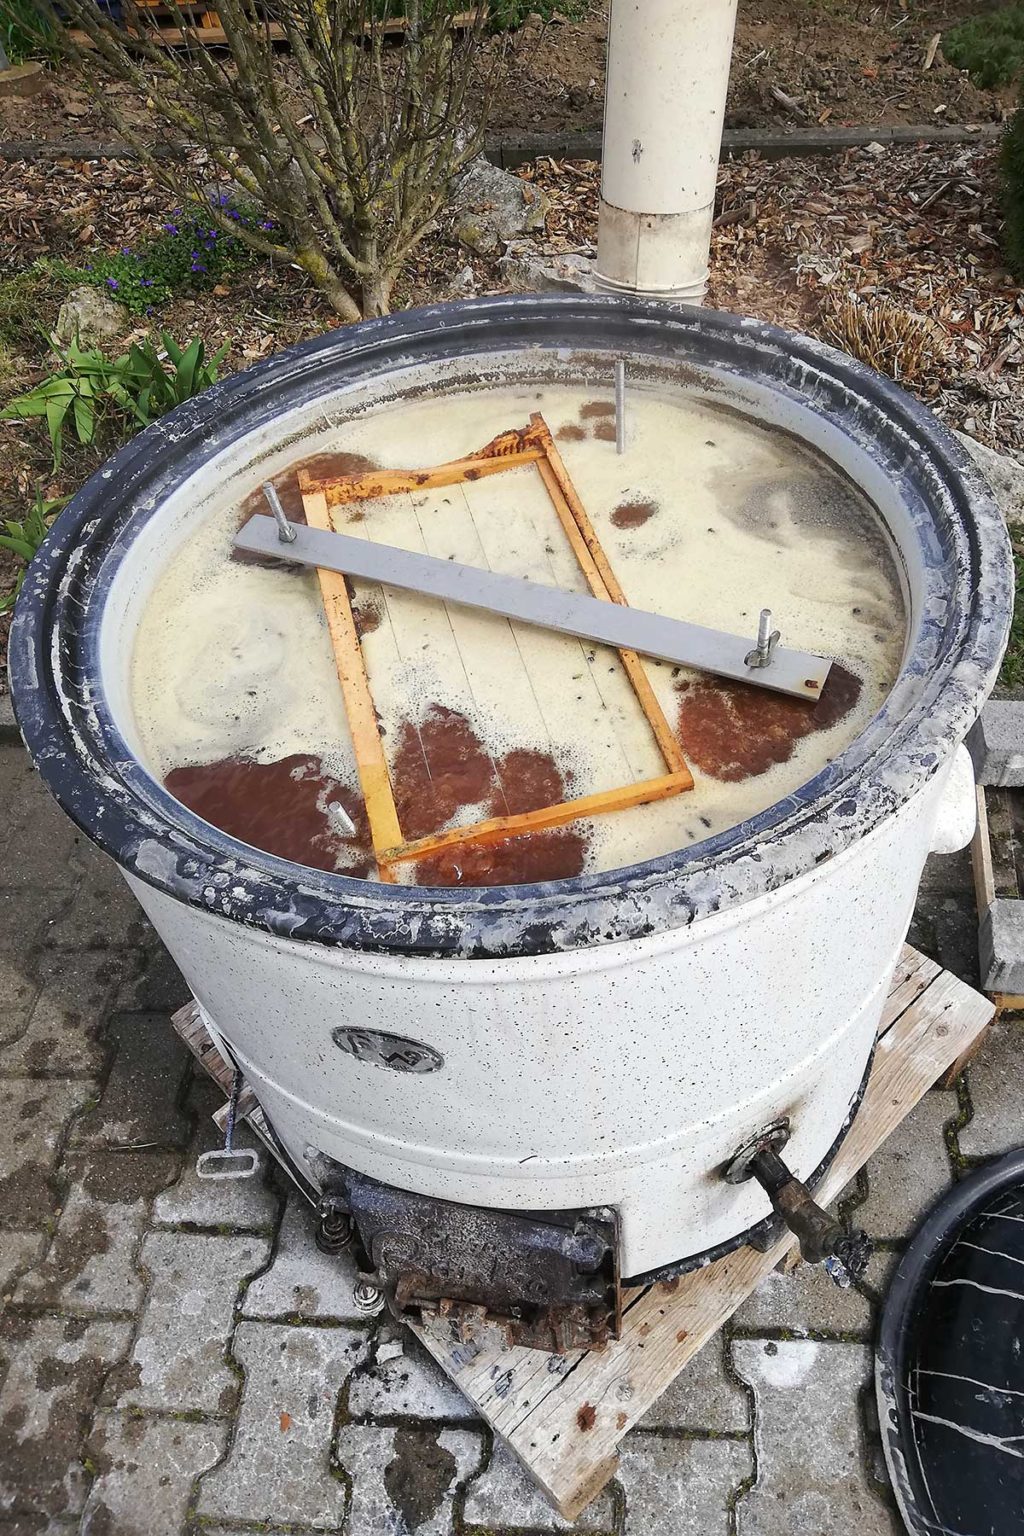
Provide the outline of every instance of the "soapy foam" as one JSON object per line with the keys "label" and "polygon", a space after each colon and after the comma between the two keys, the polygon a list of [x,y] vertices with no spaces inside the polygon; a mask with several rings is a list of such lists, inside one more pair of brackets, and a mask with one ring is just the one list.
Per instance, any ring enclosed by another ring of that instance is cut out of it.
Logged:
{"label": "soapy foam", "polygon": [[[788,437],[664,387],[630,386],[627,452],[620,458],[604,432],[614,408],[583,386],[487,389],[392,404],[346,424],[329,446],[385,467],[421,467],[474,453],[498,433],[542,411],[630,604],[753,637],[760,608],[771,607],[786,645],[835,656],[860,685],[847,711],[808,732],[803,723],[812,707],[779,700],[759,689],[736,689],[654,661],[645,666],[670,724],[693,722],[694,692],[739,732],[772,729],[777,745],[765,771],[712,773],[717,760],[695,749],[694,792],[575,825],[582,867],[605,870],[689,844],[747,818],[803,783],[859,732],[884,700],[898,669],[904,641],[903,605],[893,562],[868,504],[845,478]],[[224,494],[161,576],[140,621],[133,666],[134,707],[145,760],[156,775],[240,758],[267,765],[289,758],[318,760],[330,778],[357,791],[352,747],[314,573],[241,564],[229,559],[242,496]],[[408,594],[353,582],[367,665],[393,773],[398,743],[445,710],[471,722],[496,781],[472,803],[450,812],[448,826],[475,820],[508,795],[500,769],[516,751],[541,756],[569,798],[663,774],[663,762],[615,651]],[[521,466],[477,483],[339,509],[337,526],[347,533],[581,591],[588,589],[534,466]],[[401,879],[417,879],[414,866],[402,866]]]}

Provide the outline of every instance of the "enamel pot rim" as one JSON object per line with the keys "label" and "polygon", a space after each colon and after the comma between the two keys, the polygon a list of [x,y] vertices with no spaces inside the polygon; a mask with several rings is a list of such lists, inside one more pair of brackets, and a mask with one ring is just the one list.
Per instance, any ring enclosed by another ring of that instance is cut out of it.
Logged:
{"label": "enamel pot rim", "polygon": [[[12,622],[9,660],[15,715],[27,746],[50,791],[70,817],[129,874],[189,905],[283,937],[382,953],[479,957],[553,953],[661,933],[765,894],[822,865],[898,811],[942,768],[973,722],[997,675],[1013,607],[1006,528],[979,472],[956,440],[928,412],[890,381],[818,342],[728,314],[615,296],[511,296],[435,306],[343,328],[276,354],[181,406],[136,437],[84,486],[61,515],[29,570]],[[922,574],[924,615],[890,699],[855,741],[798,790],[745,822],[693,846],[625,867],[540,885],[443,890],[384,885],[294,866],[226,836],[175,801],[133,758],[105,702],[99,663],[99,632],[105,594],[132,539],[168,496],[206,460],[290,410],[351,382],[385,378],[400,367],[538,347],[591,354],[624,351],[771,390],[828,421],[881,469],[907,508],[916,548],[900,551]]]}

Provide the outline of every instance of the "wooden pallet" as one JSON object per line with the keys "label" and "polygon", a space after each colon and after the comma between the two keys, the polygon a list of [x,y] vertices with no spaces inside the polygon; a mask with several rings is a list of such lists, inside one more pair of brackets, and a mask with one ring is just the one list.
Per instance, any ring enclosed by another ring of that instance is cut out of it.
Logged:
{"label": "wooden pallet", "polygon": [[[196,25],[184,29],[171,25],[147,25],[141,33],[145,40],[162,46],[175,47],[197,42],[207,46],[225,46],[229,42],[216,10],[200,10],[194,19]],[[402,16],[382,22],[381,29],[385,35],[400,36],[408,29],[408,20]],[[287,30],[280,23],[268,21],[261,25],[261,33],[268,41],[283,41]],[[478,18],[479,10],[473,9],[456,14],[452,21],[452,27],[459,31],[473,26]],[[96,46],[87,32],[72,28],[67,35],[80,47],[90,49]],[[159,8],[159,0],[135,0],[146,9]],[[193,8],[184,4],[177,9],[184,11]]]}
{"label": "wooden pallet", "polygon": [[[512,1451],[565,1519],[573,1521],[604,1487],[616,1470],[619,1443],[757,1286],[792,1256],[796,1242],[788,1233],[764,1254],[747,1247],[672,1283],[626,1291],[622,1338],[601,1351],[577,1351],[560,1358],[524,1348],[475,1347],[452,1338],[442,1325],[410,1326],[463,1394]],[[823,1205],[832,1201],[939,1078],[979,1042],[995,1012],[992,1002],[909,946],[904,946],[882,1016],[873,1067],[860,1111],[815,1195]],[[229,1092],[232,1069],[212,1062],[210,1048],[219,1057],[194,1004],[175,1014],[174,1024],[204,1067]]]}

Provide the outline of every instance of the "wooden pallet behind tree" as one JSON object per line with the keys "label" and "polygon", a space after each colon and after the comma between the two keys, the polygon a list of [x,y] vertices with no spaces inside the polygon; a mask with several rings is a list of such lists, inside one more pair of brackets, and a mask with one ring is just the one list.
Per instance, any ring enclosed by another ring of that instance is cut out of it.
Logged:
{"label": "wooden pallet behind tree", "polygon": [[[184,3],[177,7],[178,13],[191,15],[193,25],[179,28],[173,8],[166,5],[165,0],[132,0],[136,7],[153,12],[153,23],[138,27],[139,34],[147,40],[164,46],[175,47],[197,42],[207,46],[225,46],[228,40],[218,13],[199,4]],[[395,17],[379,23],[384,33],[396,37],[405,33],[409,24],[405,17]],[[480,14],[479,8],[456,13],[451,24],[458,30],[473,26]],[[267,19],[260,28],[270,41],[283,41],[287,35],[282,24]],[[95,46],[91,38],[83,30],[72,28],[69,32],[70,39],[80,46],[89,49]],[[126,21],[125,31],[130,34],[134,28]],[[125,7],[126,18],[130,9]]]}

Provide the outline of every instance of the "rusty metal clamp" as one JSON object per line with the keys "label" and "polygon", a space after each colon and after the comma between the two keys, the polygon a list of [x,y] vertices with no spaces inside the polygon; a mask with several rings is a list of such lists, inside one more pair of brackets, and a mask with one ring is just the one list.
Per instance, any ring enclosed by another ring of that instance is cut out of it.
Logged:
{"label": "rusty metal clamp", "polygon": [[253,1177],[259,1170],[260,1163],[259,1156],[255,1149],[235,1149],[233,1144],[237,1110],[244,1081],[242,1072],[236,1069],[229,1103],[223,1148],[209,1150],[198,1157],[196,1164],[196,1177],[206,1180],[244,1180]]}

